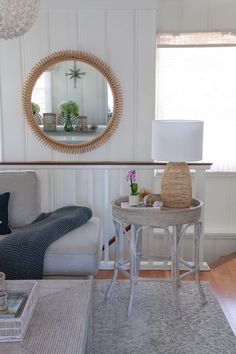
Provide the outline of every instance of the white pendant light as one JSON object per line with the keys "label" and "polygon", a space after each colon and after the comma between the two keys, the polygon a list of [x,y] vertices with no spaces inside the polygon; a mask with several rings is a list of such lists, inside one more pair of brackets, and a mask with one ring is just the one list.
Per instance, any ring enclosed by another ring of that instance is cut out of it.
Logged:
{"label": "white pendant light", "polygon": [[10,39],[18,37],[22,35],[28,31],[36,20],[39,10],[40,0],[0,0],[0,38],[6,39]]}

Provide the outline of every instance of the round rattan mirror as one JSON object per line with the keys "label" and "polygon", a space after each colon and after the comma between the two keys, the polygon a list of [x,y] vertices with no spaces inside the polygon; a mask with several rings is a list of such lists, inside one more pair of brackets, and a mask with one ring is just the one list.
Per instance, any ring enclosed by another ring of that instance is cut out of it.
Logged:
{"label": "round rattan mirror", "polygon": [[[72,153],[83,153],[97,148],[109,139],[117,127],[119,123],[122,107],[122,95],[120,86],[116,77],[107,64],[92,54],[80,51],[65,50],[67,51],[59,51],[43,58],[32,68],[24,84],[22,97],[24,114],[27,122],[34,134],[39,140],[53,149],[61,152]],[[76,112],[71,118],[71,125],[69,131],[66,121],[67,118],[62,108],[65,102],[67,105],[72,102],[77,107]]]}

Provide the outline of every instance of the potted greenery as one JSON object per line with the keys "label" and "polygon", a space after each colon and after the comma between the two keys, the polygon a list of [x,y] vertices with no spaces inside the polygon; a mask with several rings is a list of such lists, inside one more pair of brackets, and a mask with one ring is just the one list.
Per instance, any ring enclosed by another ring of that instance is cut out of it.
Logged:
{"label": "potted greenery", "polygon": [[37,103],[31,102],[31,107],[33,115],[37,115],[40,111],[40,107]]}
{"label": "potted greenery", "polygon": [[66,102],[61,102],[59,108],[63,117],[65,118],[65,123],[64,130],[67,131],[73,131],[72,115],[73,116],[78,116],[79,114],[79,107],[77,103],[74,101],[70,100]]}
{"label": "potted greenery", "polygon": [[138,206],[139,202],[138,184],[136,182],[136,171],[133,169],[129,170],[126,176],[126,181],[128,181],[130,182],[130,186],[131,192],[129,196],[129,205],[132,206]]}
{"label": "potted greenery", "polygon": [[42,123],[42,118],[40,114],[39,115],[40,110],[40,106],[36,103],[35,102],[31,102],[31,107],[32,113],[34,117],[35,122],[39,125],[43,124]]}

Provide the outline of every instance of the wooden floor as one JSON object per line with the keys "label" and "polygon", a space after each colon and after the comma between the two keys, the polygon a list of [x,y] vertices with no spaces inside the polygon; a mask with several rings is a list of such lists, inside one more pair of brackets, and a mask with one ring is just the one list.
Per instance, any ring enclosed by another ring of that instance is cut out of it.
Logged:
{"label": "wooden floor", "polygon": [[[223,257],[219,262],[214,265],[214,268],[209,271],[201,272],[201,280],[208,281],[226,316],[228,320],[235,335],[236,335],[236,256]],[[142,277],[167,278],[171,275],[169,271],[156,271],[152,270],[150,271],[140,271]],[[112,276],[112,271],[100,270],[95,278],[99,279],[110,279]],[[192,280],[190,277],[185,280]]]}

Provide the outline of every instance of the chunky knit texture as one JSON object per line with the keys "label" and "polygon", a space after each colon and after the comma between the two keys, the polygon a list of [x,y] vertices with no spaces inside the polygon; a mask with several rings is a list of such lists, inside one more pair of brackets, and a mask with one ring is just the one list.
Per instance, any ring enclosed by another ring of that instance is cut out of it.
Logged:
{"label": "chunky knit texture", "polygon": [[[47,248],[50,244],[70,231],[86,223],[92,217],[92,210],[86,207],[74,206],[66,206],[49,213],[43,213],[31,224],[11,234],[0,241],[0,271],[3,271],[6,275],[6,279],[41,279],[43,274],[43,270],[44,256]],[[83,235],[78,235],[78,237],[83,237]]]}

